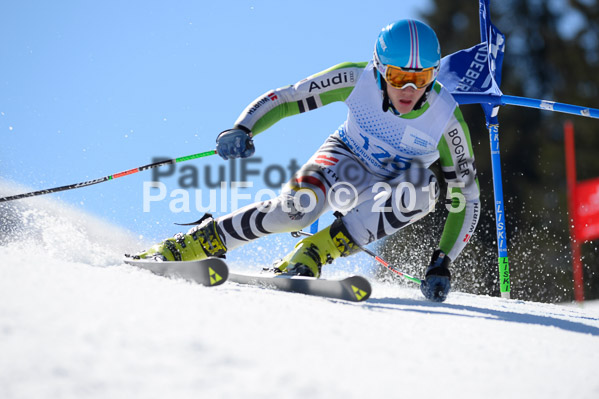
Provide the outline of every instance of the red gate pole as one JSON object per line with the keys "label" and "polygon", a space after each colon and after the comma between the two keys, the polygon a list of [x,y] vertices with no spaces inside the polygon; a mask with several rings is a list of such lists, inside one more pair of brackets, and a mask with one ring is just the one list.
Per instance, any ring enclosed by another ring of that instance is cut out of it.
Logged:
{"label": "red gate pole", "polygon": [[580,252],[580,242],[577,231],[578,227],[577,209],[576,186],[577,181],[576,176],[575,148],[574,139],[574,129],[571,121],[567,121],[564,125],[564,137],[566,166],[567,190],[570,234],[570,238],[572,253],[573,277],[574,285],[574,295],[576,302],[584,302],[583,269]]}

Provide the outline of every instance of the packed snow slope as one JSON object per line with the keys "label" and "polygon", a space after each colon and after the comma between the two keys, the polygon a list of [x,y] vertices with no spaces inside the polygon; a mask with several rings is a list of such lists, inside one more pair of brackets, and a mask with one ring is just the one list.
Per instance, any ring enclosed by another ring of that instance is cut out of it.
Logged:
{"label": "packed snow slope", "polygon": [[[357,304],[228,283],[214,288],[163,278],[121,263],[122,253],[140,248],[134,235],[48,200],[30,200],[0,205],[2,227],[0,239],[0,399],[31,398],[351,398],[599,398],[599,310],[589,305],[583,307],[542,304],[452,292],[446,303],[438,304],[427,302],[416,289],[373,282],[374,291],[371,300]],[[248,264],[237,263],[230,266],[237,271],[257,271]]]}

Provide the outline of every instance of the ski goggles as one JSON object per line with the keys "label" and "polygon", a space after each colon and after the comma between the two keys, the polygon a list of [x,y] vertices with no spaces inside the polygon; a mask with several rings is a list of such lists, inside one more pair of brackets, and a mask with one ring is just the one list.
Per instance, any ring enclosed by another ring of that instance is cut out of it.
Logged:
{"label": "ski goggles", "polygon": [[393,87],[401,89],[409,85],[410,85],[417,89],[421,89],[426,87],[434,81],[436,77],[436,67],[431,67],[417,70],[411,69],[406,69],[386,64],[384,73],[385,81]]}

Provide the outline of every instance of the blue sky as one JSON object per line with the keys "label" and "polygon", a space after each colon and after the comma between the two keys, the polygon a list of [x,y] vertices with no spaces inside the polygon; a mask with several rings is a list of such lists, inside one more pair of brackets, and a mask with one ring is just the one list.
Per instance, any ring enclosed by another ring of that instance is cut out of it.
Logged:
{"label": "blue sky", "polygon": [[[287,2],[262,0],[213,2],[193,1],[108,1],[44,1],[3,2],[0,8],[0,177],[36,190],[94,179],[150,163],[157,156],[173,158],[213,149],[218,132],[230,127],[247,104],[267,90],[293,83],[340,62],[370,60],[375,38],[383,26],[396,19],[414,17],[429,5],[429,1],[403,1],[394,12],[371,6],[361,1],[315,1]],[[50,196],[131,230],[151,240],[164,238],[182,230],[172,222],[191,222],[201,216],[192,202],[189,213],[172,213],[170,198],[151,203],[150,212],[143,212],[143,183],[152,181],[152,172],[144,172],[92,186]],[[264,184],[264,171],[269,165],[273,180],[277,180],[277,165],[286,166],[294,159],[301,165],[345,118],[346,108],[342,103],[332,105],[282,121],[256,138],[257,155],[263,162],[251,166],[260,173],[251,179],[255,187],[244,192],[252,198]],[[180,188],[181,168],[186,165],[198,171],[201,194],[209,197],[203,174],[208,165],[216,179],[219,166],[225,166],[230,174],[230,165],[214,156],[180,164],[171,178],[161,178],[169,194]]]}

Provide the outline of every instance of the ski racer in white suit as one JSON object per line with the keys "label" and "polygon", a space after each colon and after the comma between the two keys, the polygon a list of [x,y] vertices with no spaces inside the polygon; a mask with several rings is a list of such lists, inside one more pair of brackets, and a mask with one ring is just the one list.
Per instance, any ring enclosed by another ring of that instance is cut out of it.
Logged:
{"label": "ski racer in white suit", "polygon": [[[432,301],[444,301],[450,289],[450,262],[456,259],[474,233],[480,212],[479,189],[469,131],[456,102],[448,91],[436,80],[441,58],[439,43],[433,30],[424,23],[414,20],[401,20],[384,27],[376,41],[373,61],[360,63],[342,63],[290,86],[268,91],[246,107],[232,128],[217,136],[217,153],[225,159],[251,156],[254,152],[253,137],[267,129],[282,118],[316,109],[336,101],[344,101],[349,110],[347,118],[296,174],[277,198],[248,206],[216,219],[208,215],[186,234],[179,234],[156,245],[137,256],[167,260],[189,260],[217,256],[267,234],[298,231],[310,225],[325,212],[335,209],[338,217],[330,226],[300,241],[292,252],[275,266],[282,272],[319,277],[322,266],[340,256],[346,256],[359,251],[359,247],[392,234],[429,213],[440,194],[436,176],[427,168],[439,158],[452,203],[438,248],[434,251],[420,290]],[[344,205],[337,207],[334,198],[344,197]]]}

